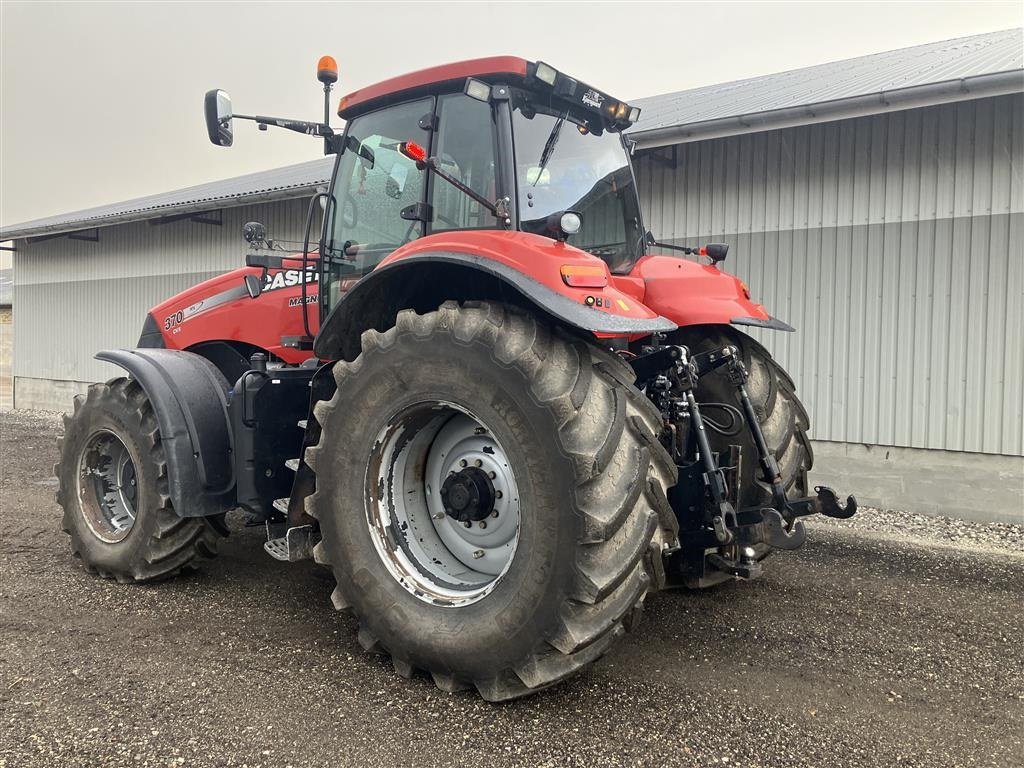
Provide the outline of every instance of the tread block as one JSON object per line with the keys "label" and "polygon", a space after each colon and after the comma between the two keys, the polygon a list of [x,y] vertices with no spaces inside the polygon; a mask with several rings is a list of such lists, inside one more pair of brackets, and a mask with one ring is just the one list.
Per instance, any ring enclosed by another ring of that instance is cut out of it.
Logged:
{"label": "tread block", "polygon": [[642,563],[636,566],[631,574],[605,599],[593,605],[571,601],[564,606],[561,625],[558,631],[549,641],[559,651],[566,654],[574,653],[598,639],[618,622],[623,619],[642,598],[651,582]]}
{"label": "tread block", "polygon": [[585,545],[577,564],[580,577],[573,597],[583,602],[592,604],[604,599],[620,584],[626,579],[643,556],[657,528],[658,518],[653,511],[648,510],[645,514],[633,514],[606,543]]}

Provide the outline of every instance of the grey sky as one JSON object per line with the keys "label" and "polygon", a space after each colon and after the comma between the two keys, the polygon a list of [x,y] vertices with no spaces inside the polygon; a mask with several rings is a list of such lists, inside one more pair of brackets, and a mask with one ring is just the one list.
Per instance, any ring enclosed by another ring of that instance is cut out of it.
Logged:
{"label": "grey sky", "polygon": [[251,124],[238,124],[234,149],[215,148],[206,140],[201,105],[204,91],[215,86],[230,91],[237,111],[316,119],[321,110],[321,91],[313,73],[318,56],[331,53],[338,60],[341,74],[336,96],[383,78],[447,61],[503,53],[542,59],[619,97],[632,98],[784,70],[922,43],[1024,25],[1022,2],[824,3],[458,3],[48,3],[0,2],[0,224],[4,225],[314,158],[321,150],[317,141],[282,131],[257,132]]}

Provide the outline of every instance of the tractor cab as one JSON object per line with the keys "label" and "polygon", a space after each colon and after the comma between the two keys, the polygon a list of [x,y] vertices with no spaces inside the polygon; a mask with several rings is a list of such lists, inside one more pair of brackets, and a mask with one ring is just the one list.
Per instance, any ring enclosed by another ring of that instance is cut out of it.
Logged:
{"label": "tractor cab", "polygon": [[[613,272],[627,272],[644,252],[645,240],[635,182],[622,132],[636,121],[641,110],[541,63],[508,56],[484,58],[431,68],[385,81],[348,94],[339,102],[338,115],[347,121],[342,135],[335,135],[327,123],[307,124],[256,117],[251,119],[325,137],[326,150],[339,155],[326,201],[320,249],[321,320],[360,279],[400,248],[422,237],[455,231],[516,230],[563,242],[602,259]],[[219,144],[225,128],[230,142],[230,100],[220,90],[207,96],[211,140]],[[331,59],[326,78],[337,71]],[[327,96],[331,82],[321,76]]]}
{"label": "tractor cab", "polygon": [[621,132],[635,121],[640,111],[546,65],[511,57],[492,57],[434,68],[390,80],[343,97],[337,113],[347,121],[331,190],[323,237],[324,312],[328,312],[355,281],[399,248],[420,237],[456,230],[519,230],[562,241],[603,258],[613,270],[628,269],[642,253],[644,238],[634,180]]}

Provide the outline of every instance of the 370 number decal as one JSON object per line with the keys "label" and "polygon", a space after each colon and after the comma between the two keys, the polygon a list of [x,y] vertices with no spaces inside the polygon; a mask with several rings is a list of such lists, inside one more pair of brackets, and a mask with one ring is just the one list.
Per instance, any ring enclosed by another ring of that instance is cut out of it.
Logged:
{"label": "370 number decal", "polygon": [[175,313],[166,317],[164,320],[164,329],[169,330],[181,324],[184,320],[184,310],[180,310]]}

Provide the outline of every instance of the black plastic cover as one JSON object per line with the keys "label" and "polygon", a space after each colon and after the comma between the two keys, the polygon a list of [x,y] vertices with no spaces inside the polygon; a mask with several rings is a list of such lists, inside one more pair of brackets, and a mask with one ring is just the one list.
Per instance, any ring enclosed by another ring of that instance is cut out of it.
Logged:
{"label": "black plastic cover", "polygon": [[233,506],[234,471],[233,466],[233,444],[227,410],[228,382],[213,364],[201,356],[185,351],[159,349],[104,350],[94,355],[97,359],[113,363],[125,369],[144,389],[152,405],[159,425],[161,441],[166,455],[170,496],[175,509],[183,517],[208,516],[224,512]]}

